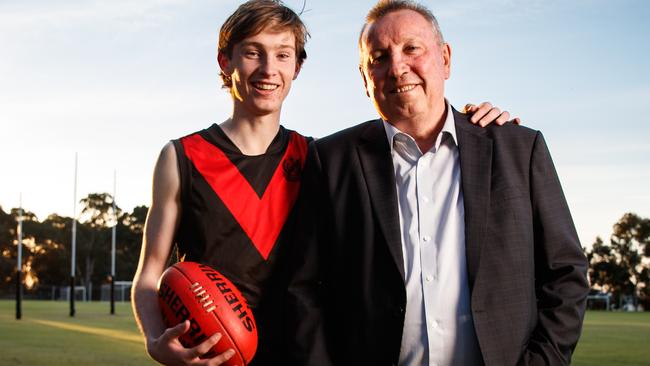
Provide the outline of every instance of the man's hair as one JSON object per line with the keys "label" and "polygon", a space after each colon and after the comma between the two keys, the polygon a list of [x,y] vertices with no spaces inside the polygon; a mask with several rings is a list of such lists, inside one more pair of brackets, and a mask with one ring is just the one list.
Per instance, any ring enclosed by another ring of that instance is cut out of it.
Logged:
{"label": "man's hair", "polygon": [[418,13],[421,15],[431,23],[437,40],[440,45],[444,44],[444,39],[437,20],[431,11],[425,6],[414,1],[408,0],[381,0],[367,12],[366,20],[361,30],[359,37],[359,48],[361,51],[362,47],[364,33],[368,26],[392,12],[403,10],[410,10]]}
{"label": "man's hair", "polygon": [[[256,35],[268,28],[276,30],[291,30],[295,37],[296,56],[298,65],[302,65],[307,56],[305,49],[305,44],[310,35],[306,27],[298,15],[279,0],[249,0],[240,6],[224,23],[220,29],[218,47],[219,52],[231,59],[234,45],[249,37]],[[220,75],[226,89],[232,86],[232,79],[221,71]]]}

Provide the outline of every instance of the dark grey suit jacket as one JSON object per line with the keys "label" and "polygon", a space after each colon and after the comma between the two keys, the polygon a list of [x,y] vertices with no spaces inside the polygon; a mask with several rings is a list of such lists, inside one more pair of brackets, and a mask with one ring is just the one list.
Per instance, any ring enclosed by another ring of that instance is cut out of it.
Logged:
{"label": "dark grey suit jacket", "polygon": [[[541,133],[527,128],[510,124],[482,128],[468,123],[467,116],[454,110],[461,165],[461,176],[465,207],[466,254],[473,320],[483,360],[486,365],[545,364],[557,365],[568,364],[580,334],[588,285],[586,279],[587,265],[555,169]],[[288,299],[289,334],[295,339],[291,352],[293,362],[299,364],[336,364],[389,365],[397,363],[401,344],[406,296],[395,181],[389,145],[381,121],[376,119],[312,142],[304,174],[302,196],[299,203],[300,228],[294,251],[294,272]]]}

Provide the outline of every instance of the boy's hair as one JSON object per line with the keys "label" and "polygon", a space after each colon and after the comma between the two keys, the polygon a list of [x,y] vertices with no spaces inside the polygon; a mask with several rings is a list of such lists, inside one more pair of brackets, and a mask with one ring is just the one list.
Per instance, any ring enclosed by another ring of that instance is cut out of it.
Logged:
{"label": "boy's hair", "polygon": [[[222,26],[219,34],[218,51],[231,59],[234,45],[246,38],[256,35],[268,28],[280,30],[288,30],[292,31],[295,37],[295,41],[297,61],[298,65],[302,65],[307,56],[305,49],[305,44],[309,34],[308,30],[298,15],[279,0],[250,0],[239,6],[237,10],[226,20]],[[224,74],[222,70],[220,74],[226,89],[232,87],[232,81],[229,76]]]}

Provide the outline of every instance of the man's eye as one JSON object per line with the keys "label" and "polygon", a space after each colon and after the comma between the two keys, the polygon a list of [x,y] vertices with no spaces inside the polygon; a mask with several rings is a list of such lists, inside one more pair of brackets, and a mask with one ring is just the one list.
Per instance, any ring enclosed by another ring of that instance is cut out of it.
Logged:
{"label": "man's eye", "polygon": [[370,57],[370,63],[374,65],[374,64],[378,64],[385,60],[385,55],[376,55]]}
{"label": "man's eye", "polygon": [[245,54],[245,56],[250,57],[257,57],[259,56],[259,52],[257,51],[246,51]]}
{"label": "man's eye", "polygon": [[287,59],[291,58],[291,55],[288,53],[282,53],[277,56],[281,59]]}

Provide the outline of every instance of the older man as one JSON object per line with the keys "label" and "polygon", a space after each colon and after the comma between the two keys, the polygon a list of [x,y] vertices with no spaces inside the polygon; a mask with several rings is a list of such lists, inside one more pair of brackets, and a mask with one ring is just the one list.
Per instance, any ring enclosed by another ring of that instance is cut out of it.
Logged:
{"label": "older man", "polygon": [[514,125],[477,127],[449,104],[444,95],[445,80],[450,77],[451,49],[442,36],[434,16],[424,6],[408,1],[380,1],[369,13],[360,38],[361,71],[366,90],[382,119],[366,122],[312,143],[303,182],[301,253],[296,259],[296,273],[290,291],[289,303],[298,340],[294,350],[298,363],[435,365],[461,365],[568,364],[580,334],[587,290],[586,264],[556,172],[541,132]]}

